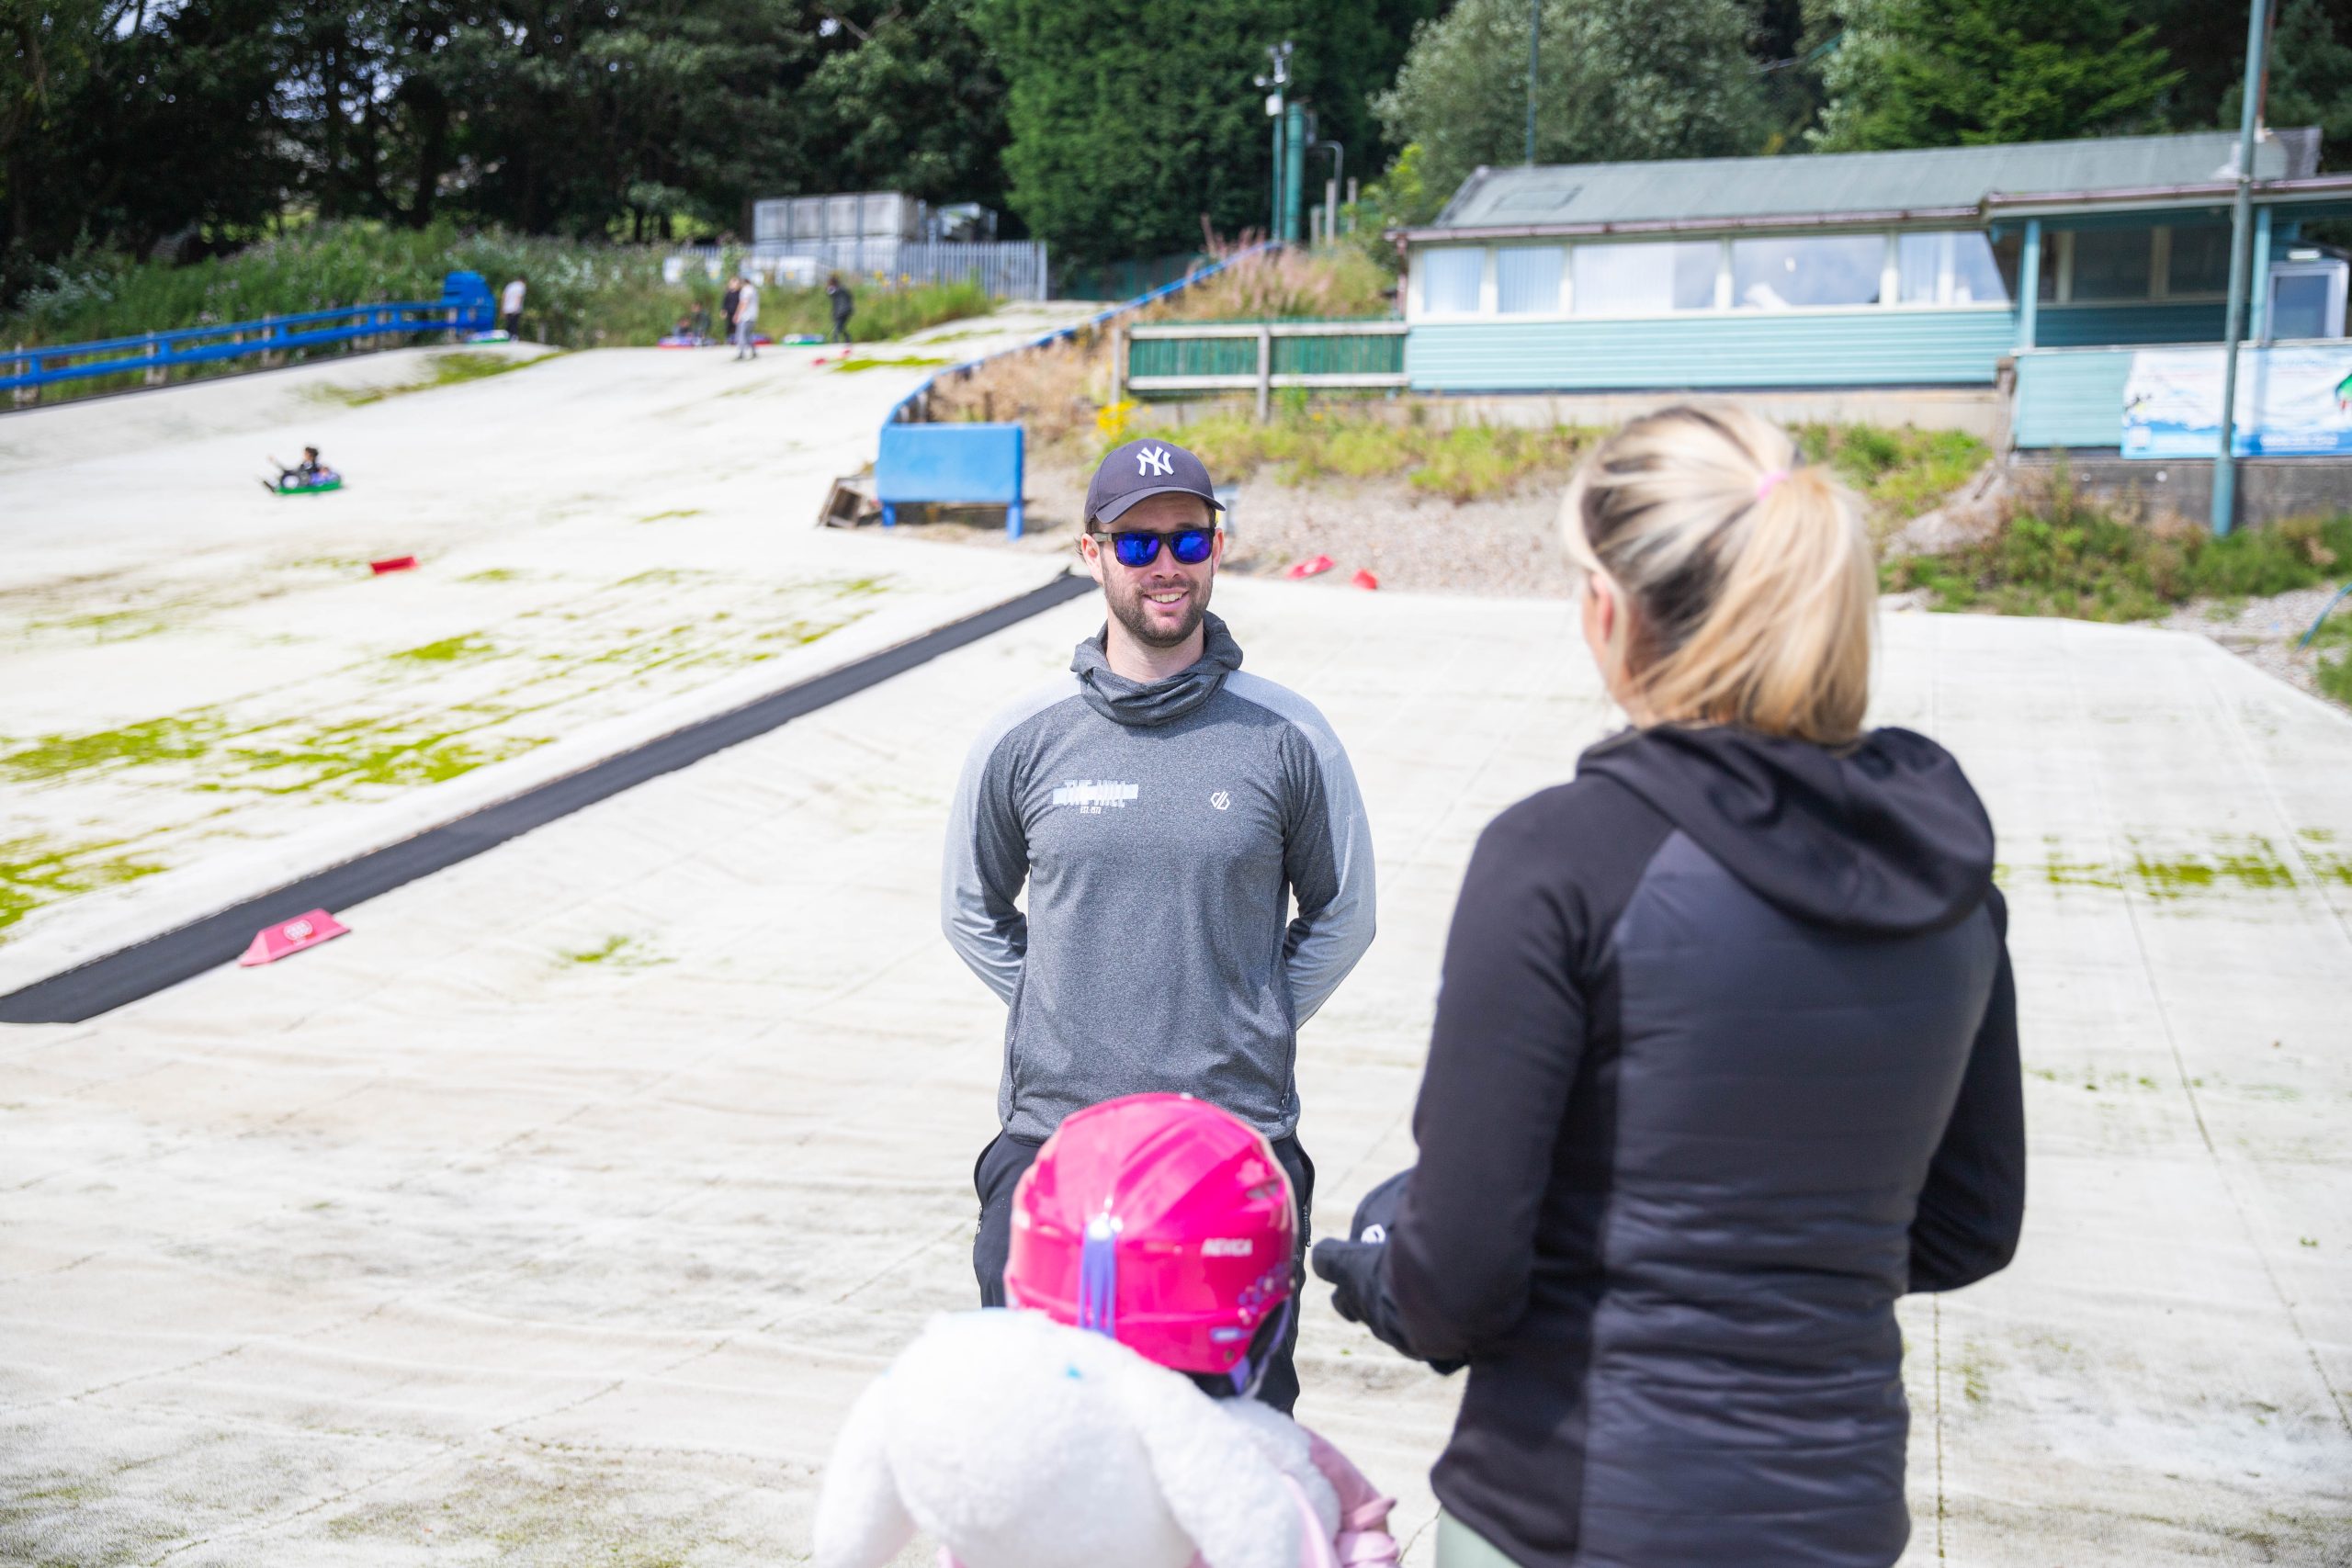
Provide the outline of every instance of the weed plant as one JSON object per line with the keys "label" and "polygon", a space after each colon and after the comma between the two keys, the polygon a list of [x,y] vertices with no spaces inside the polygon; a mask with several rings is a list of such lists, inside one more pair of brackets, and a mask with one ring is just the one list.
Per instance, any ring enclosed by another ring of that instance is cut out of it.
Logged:
{"label": "weed plant", "polygon": [[1230,259],[1223,270],[1151,306],[1138,320],[1248,321],[1305,319],[1385,319],[1396,314],[1390,293],[1395,280],[1357,249],[1327,248],[1311,251],[1288,249]]}
{"label": "weed plant", "polygon": [[2352,706],[2352,605],[2341,606],[2321,626],[2312,643],[2318,655],[2313,676],[2320,689],[2338,701]]}
{"label": "weed plant", "polygon": [[1898,556],[1883,564],[1883,583],[1890,592],[1924,588],[1939,610],[1983,609],[2008,615],[2052,615],[2110,622],[2155,619],[2194,598],[2267,596],[2313,585],[2352,554],[2352,513],[2327,519],[2291,520],[2217,537],[2196,525],[2134,524],[2081,498],[2061,472],[2041,495],[2017,505],[1989,536],[1942,556]]}

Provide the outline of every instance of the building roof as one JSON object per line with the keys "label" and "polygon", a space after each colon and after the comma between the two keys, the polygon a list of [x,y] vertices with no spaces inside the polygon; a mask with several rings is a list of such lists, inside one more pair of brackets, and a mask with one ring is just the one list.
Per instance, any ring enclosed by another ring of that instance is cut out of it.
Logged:
{"label": "building roof", "polygon": [[[1410,231],[1415,238],[1442,239],[1445,231],[1551,230],[1600,231],[1615,228],[1669,228],[1762,220],[1825,221],[1840,218],[1973,217],[1989,200],[2030,196],[2170,191],[2234,182],[2238,139],[2236,132],[2212,132],[1883,152],[1487,168],[1474,173],[1430,228]],[[2317,168],[2318,132],[2301,130],[2271,131],[2256,146],[2256,180],[2308,179]]]}

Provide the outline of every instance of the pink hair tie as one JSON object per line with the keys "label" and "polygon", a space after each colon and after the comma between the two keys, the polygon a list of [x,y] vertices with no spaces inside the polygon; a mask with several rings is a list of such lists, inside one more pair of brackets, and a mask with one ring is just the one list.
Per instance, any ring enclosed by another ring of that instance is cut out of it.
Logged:
{"label": "pink hair tie", "polygon": [[1755,486],[1755,497],[1759,502],[1765,499],[1779,483],[1790,477],[1790,470],[1776,468],[1766,471],[1760,475]]}

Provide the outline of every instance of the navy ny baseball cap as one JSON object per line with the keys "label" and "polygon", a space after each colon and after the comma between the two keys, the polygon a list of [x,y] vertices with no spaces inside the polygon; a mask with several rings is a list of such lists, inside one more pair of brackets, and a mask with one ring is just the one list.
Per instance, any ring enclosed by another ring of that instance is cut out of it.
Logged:
{"label": "navy ny baseball cap", "polygon": [[1222,511],[1204,465],[1194,454],[1163,440],[1146,437],[1118,446],[1102,460],[1089,488],[1085,503],[1086,524],[1111,524],[1142,500],[1154,495],[1179,493],[1195,496],[1215,510]]}

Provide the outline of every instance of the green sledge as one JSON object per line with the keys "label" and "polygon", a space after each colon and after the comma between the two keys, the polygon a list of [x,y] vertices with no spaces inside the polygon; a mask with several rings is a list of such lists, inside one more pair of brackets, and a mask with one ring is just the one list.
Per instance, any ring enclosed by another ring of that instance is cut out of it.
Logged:
{"label": "green sledge", "polygon": [[276,484],[264,479],[265,488],[280,496],[294,496],[322,493],[340,489],[343,481],[339,475],[318,483],[302,485]]}

